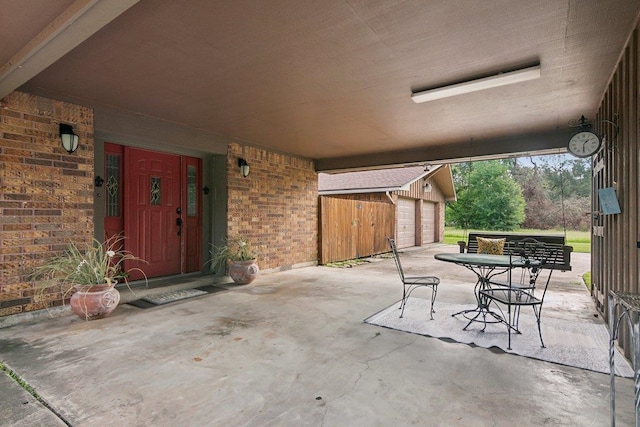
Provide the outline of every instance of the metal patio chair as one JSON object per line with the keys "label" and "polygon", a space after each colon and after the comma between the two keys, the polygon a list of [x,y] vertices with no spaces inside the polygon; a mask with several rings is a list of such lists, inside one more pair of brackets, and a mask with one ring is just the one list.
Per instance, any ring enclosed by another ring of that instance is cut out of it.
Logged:
{"label": "metal patio chair", "polygon": [[396,264],[397,270],[403,285],[403,295],[400,307],[401,311],[400,317],[402,319],[407,300],[412,292],[417,288],[426,287],[430,287],[432,292],[431,297],[430,316],[433,320],[434,307],[434,303],[437,293],[437,287],[440,282],[439,278],[435,276],[405,276],[403,270],[400,260],[395,241],[393,238],[388,238],[394,260]]}
{"label": "metal patio chair", "polygon": [[541,331],[541,312],[544,300],[553,270],[545,267],[547,257],[555,256],[553,248],[542,248],[538,245],[536,258],[530,260],[531,269],[535,269],[535,280],[542,270],[549,270],[541,295],[534,295],[535,281],[531,284],[523,283],[513,277],[513,270],[522,264],[522,255],[516,252],[508,254],[513,267],[507,273],[507,282],[498,286],[491,282],[491,288],[480,290],[480,298],[484,298],[487,306],[492,303],[498,308],[507,327],[508,333],[508,349],[511,349],[511,332],[520,333],[519,326],[519,317],[521,306],[532,306],[536,319],[541,347],[545,347]]}
{"label": "metal patio chair", "polygon": [[[505,243],[505,253],[516,257],[523,265],[517,268],[519,272],[518,277],[514,277],[514,268],[506,281],[494,280],[489,281],[490,287],[500,287],[513,289],[516,293],[519,291],[528,291],[532,296],[535,292],[536,282],[542,270],[541,263],[549,259],[548,255],[550,250],[544,243],[532,238],[524,238],[520,240],[507,242]],[[519,317],[519,309],[515,311],[514,326],[517,328]],[[500,278],[505,277],[501,275],[495,277]]]}

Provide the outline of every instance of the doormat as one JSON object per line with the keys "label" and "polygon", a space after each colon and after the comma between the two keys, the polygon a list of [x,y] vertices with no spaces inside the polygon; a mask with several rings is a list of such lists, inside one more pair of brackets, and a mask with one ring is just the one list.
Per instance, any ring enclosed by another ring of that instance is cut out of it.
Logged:
{"label": "doormat", "polygon": [[196,288],[171,291],[150,295],[127,303],[128,304],[140,308],[149,308],[174,302],[194,297],[213,293],[224,290],[224,288],[220,288],[212,285],[209,285]]}
{"label": "doormat", "polygon": [[[508,353],[597,372],[609,374],[609,336],[607,327],[603,323],[579,322],[545,316],[543,310],[542,323],[542,333],[546,347],[541,349],[535,317],[523,311],[520,317],[520,328],[522,334],[512,333],[512,350],[507,349],[507,332],[505,324],[487,324],[483,333],[484,323],[471,324],[466,331],[461,329],[468,323],[463,316],[452,317],[452,314],[465,309],[473,308],[472,305],[449,304],[444,302],[437,302],[433,305],[436,311],[433,321],[429,319],[429,301],[421,298],[409,298],[405,309],[404,318],[399,318],[399,302],[363,320],[367,323],[409,333],[427,336],[487,348],[499,348]],[[615,362],[616,376],[633,377],[633,369],[616,348],[615,353]]]}

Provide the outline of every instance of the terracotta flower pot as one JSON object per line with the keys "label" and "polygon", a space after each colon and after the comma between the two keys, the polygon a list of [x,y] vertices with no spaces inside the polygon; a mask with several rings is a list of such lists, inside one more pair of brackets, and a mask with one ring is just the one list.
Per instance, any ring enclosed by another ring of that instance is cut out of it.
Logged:
{"label": "terracotta flower pot", "polygon": [[246,261],[232,261],[229,270],[229,274],[230,276],[236,284],[240,284],[242,285],[251,283],[259,274],[259,268],[255,260],[250,260]]}
{"label": "terracotta flower pot", "polygon": [[83,319],[90,320],[100,319],[109,315],[117,306],[120,299],[120,293],[111,285],[106,283],[95,285],[75,285],[77,291],[71,296],[70,305],[74,313]]}

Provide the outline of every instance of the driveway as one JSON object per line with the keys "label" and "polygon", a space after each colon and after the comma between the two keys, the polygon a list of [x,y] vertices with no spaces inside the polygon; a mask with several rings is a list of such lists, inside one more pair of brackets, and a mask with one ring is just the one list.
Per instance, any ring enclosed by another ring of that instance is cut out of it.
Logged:
{"label": "driveway", "polygon": [[[401,288],[392,259],[387,258],[350,268],[311,267],[262,275],[253,284],[149,309],[121,305],[110,318],[87,322],[71,315],[0,329],[0,360],[32,386],[70,426],[522,426],[603,426],[609,424],[609,375],[549,363],[477,347],[385,329],[363,323],[363,319],[399,300]],[[472,284],[476,278],[463,268],[433,260],[433,253],[457,251],[457,246],[435,244],[402,252],[406,270],[419,268],[442,277],[437,301],[473,302]],[[548,316],[572,316],[578,321],[601,322],[579,277],[590,267],[588,255],[574,254],[574,271],[555,274]],[[633,424],[633,381],[620,378],[618,382],[618,425]],[[9,425],[25,425],[21,406],[3,410]],[[10,386],[0,382],[3,397]]]}

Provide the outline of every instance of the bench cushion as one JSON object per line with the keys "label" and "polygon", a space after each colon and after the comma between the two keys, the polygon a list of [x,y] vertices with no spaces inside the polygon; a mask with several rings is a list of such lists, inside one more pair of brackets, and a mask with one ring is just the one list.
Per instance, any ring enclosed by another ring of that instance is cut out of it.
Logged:
{"label": "bench cushion", "polygon": [[485,238],[481,237],[477,237],[478,248],[477,251],[478,254],[483,254],[502,255],[504,251],[505,238],[495,239]]}

